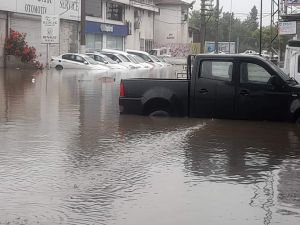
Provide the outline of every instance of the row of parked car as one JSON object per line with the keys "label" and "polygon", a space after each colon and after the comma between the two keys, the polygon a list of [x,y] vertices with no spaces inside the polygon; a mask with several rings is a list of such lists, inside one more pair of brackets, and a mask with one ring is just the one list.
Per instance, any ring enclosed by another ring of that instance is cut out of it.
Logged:
{"label": "row of parked car", "polygon": [[58,70],[67,69],[78,69],[97,70],[101,71],[118,70],[148,70],[166,68],[172,65],[168,63],[162,59],[143,51],[131,50],[121,51],[109,49],[102,49],[101,51],[97,51],[89,52],[85,54],[71,53],[66,53],[56,57],[52,57],[51,60],[50,67],[54,68]]}

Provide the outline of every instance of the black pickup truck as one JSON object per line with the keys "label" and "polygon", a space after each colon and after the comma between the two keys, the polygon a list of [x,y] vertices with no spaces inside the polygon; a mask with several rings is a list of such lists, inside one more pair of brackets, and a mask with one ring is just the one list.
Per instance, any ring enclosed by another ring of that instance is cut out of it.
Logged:
{"label": "black pickup truck", "polygon": [[297,81],[291,78],[272,63],[259,56],[241,55],[226,55],[217,54],[213,55],[203,55],[189,56],[187,62],[187,80],[165,79],[126,79],[121,81],[120,86],[120,92],[119,105],[121,114],[133,114],[159,116],[183,116],[207,118],[236,119],[258,120],[291,121],[300,123],[300,86]]}

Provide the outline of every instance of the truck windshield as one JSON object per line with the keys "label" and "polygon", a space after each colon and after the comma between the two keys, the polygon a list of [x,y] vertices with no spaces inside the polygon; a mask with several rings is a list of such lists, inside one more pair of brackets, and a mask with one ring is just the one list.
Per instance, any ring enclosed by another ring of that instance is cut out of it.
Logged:
{"label": "truck windshield", "polygon": [[269,61],[267,61],[268,65],[276,72],[277,72],[280,77],[284,80],[286,81],[291,79],[286,73],[277,66],[271,62]]}

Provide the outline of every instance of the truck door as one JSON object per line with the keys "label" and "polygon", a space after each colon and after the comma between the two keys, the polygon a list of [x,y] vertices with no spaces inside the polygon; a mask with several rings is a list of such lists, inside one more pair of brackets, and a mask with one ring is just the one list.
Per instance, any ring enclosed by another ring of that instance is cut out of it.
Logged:
{"label": "truck door", "polygon": [[286,119],[288,111],[288,107],[290,96],[289,92],[279,87],[274,87],[268,82],[273,74],[267,66],[260,62],[241,62],[239,67],[240,69],[240,82],[237,91],[237,101],[236,108],[238,119],[270,120],[282,120]]}
{"label": "truck door", "polygon": [[233,61],[226,59],[210,59],[206,60],[201,60],[198,71],[198,75],[195,79],[194,96],[192,103],[192,109],[193,109],[191,114],[195,117],[218,118],[232,118],[234,114],[235,85],[232,81],[233,65]]}

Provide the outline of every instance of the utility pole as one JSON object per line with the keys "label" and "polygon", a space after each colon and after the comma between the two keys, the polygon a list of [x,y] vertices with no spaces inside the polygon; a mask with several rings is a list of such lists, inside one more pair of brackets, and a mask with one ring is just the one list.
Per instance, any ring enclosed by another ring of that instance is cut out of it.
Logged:
{"label": "utility pole", "polygon": [[205,32],[206,28],[205,30],[206,23],[205,12],[206,8],[205,6],[206,0],[201,0],[201,20],[200,18],[201,24],[201,30],[200,39],[201,45],[201,49],[200,53],[204,53],[205,39]]}
{"label": "utility pole", "polygon": [[261,55],[262,51],[262,11],[263,13],[262,7],[263,3],[262,5],[262,0],[261,0],[261,4],[260,15],[260,42],[259,55]]}
{"label": "utility pole", "polygon": [[86,48],[86,44],[85,29],[86,18],[84,17],[86,17],[85,12],[85,0],[81,0],[81,19],[80,26],[81,30],[80,35],[80,53],[85,53]]}
{"label": "utility pole", "polygon": [[[201,0],[200,19],[200,32],[201,30],[200,37],[201,49],[201,53],[204,53],[205,46],[206,28],[207,19],[206,17],[210,15],[211,17],[212,9],[212,0]],[[210,12],[210,14],[208,13],[206,12]]]}
{"label": "utility pole", "polygon": [[216,11],[215,9],[216,13],[216,32],[215,47],[215,53],[217,53],[218,55],[219,51],[219,44],[218,46],[219,38],[219,0],[217,0],[216,5]]}

